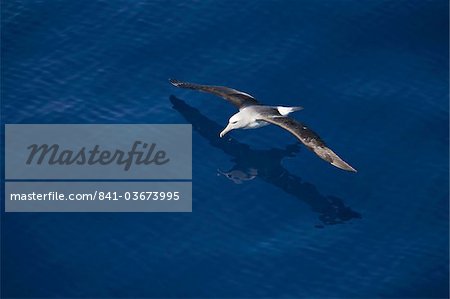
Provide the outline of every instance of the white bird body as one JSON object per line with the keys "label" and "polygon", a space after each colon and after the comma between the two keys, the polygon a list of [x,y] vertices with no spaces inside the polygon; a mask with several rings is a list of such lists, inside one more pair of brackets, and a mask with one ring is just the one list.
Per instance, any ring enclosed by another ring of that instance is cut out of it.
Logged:
{"label": "white bird body", "polygon": [[295,107],[273,106],[254,105],[245,107],[240,110],[230,118],[229,123],[236,123],[233,125],[233,129],[254,129],[266,126],[271,124],[261,119],[261,112],[269,110],[277,110],[282,116],[286,116],[295,111],[303,109],[302,107]]}
{"label": "white bird body", "polygon": [[233,124],[233,129],[237,128],[248,129],[254,129],[268,125],[267,121],[258,120],[258,114],[256,110],[255,109],[256,106],[248,106],[250,107],[245,107],[235,114],[230,118],[229,123]]}

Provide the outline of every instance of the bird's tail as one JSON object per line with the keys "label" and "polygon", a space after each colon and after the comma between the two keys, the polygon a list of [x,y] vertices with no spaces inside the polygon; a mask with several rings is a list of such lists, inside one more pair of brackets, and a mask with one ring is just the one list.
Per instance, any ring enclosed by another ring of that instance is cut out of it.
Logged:
{"label": "bird's tail", "polygon": [[278,107],[276,107],[279,113],[283,116],[285,116],[293,112],[304,109],[304,108],[300,106],[292,107],[276,106]]}

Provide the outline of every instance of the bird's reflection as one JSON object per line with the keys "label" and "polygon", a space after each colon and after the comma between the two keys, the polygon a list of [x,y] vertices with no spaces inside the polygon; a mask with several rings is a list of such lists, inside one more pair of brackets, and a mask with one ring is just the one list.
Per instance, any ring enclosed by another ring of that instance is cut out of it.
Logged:
{"label": "bird's reflection", "polygon": [[232,181],[236,184],[241,184],[245,181],[253,180],[253,179],[257,177],[258,173],[258,170],[254,168],[246,169],[240,169],[235,166],[239,167],[239,165],[235,165],[233,168],[225,172],[219,169],[218,168],[218,173],[226,177]]}
{"label": "bird's reflection", "polygon": [[223,139],[218,137],[218,134],[221,130],[221,126],[200,113],[197,109],[190,106],[183,101],[171,95],[170,100],[173,104],[173,108],[179,112],[188,122],[192,124],[193,129],[209,141],[211,145],[220,149],[232,157],[232,161],[236,164],[228,171],[218,170],[219,174],[223,175],[235,183],[242,183],[253,179],[257,177],[283,190],[308,204],[314,212],[318,213],[320,221],[325,225],[329,225],[343,223],[354,218],[361,218],[361,215],[345,205],[341,199],[331,196],[325,196],[319,193],[316,187],[309,183],[305,182],[299,177],[291,173],[282,166],[281,162],[283,158],[293,156],[301,149],[298,143],[288,146],[284,149],[256,150],[252,149],[247,145],[239,142],[233,139]]}

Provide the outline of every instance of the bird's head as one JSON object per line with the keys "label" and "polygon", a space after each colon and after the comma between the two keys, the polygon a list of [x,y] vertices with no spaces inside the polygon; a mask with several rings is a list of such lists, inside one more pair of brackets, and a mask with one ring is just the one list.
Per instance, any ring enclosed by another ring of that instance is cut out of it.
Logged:
{"label": "bird's head", "polygon": [[220,132],[220,136],[221,138],[230,131],[236,129],[241,128],[246,126],[246,123],[245,125],[244,120],[240,114],[241,113],[237,113],[230,118],[229,121],[228,125],[226,126],[222,132]]}

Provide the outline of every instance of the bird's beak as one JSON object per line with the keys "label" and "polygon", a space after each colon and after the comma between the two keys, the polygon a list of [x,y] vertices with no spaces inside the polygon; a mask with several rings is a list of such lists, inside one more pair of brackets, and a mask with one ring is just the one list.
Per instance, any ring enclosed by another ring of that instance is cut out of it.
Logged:
{"label": "bird's beak", "polygon": [[221,139],[225,134],[226,134],[233,129],[231,126],[230,122],[226,127],[220,134]]}

